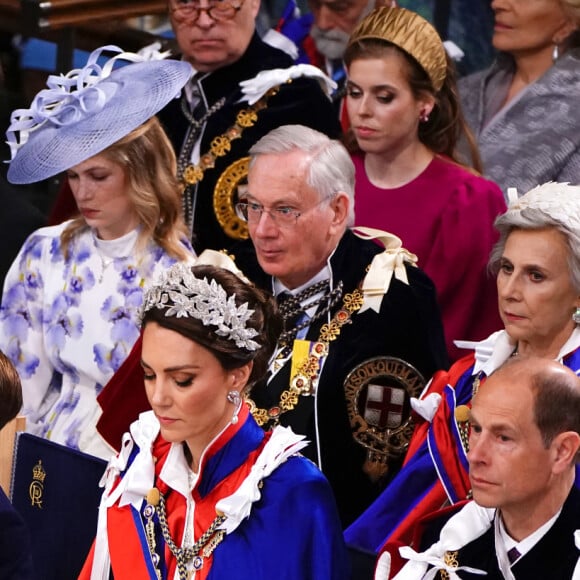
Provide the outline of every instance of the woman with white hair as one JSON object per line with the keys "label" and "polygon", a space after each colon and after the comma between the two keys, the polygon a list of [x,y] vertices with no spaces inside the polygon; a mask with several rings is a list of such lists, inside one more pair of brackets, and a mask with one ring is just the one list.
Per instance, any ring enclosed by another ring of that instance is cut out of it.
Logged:
{"label": "woman with white hair", "polygon": [[[490,266],[497,275],[498,303],[504,329],[494,333],[482,342],[462,345],[473,349],[473,353],[459,360],[447,371],[437,373],[413,407],[419,419],[409,446],[404,466],[383,495],[346,531],[347,543],[356,548],[374,552],[385,552],[384,559],[390,560],[391,553],[397,557],[396,544],[411,544],[415,526],[420,518],[448,504],[454,504],[471,497],[467,457],[471,399],[478,389],[485,388],[485,379],[510,357],[531,355],[556,360],[576,372],[580,371],[580,212],[580,186],[551,182],[534,188],[518,200],[515,194],[506,212],[497,218],[495,226],[501,236],[490,256]],[[394,559],[391,567],[396,568],[400,562]]]}
{"label": "woman with white hair", "polygon": [[[188,63],[163,59],[166,55],[153,50],[140,54],[124,53],[115,46],[93,51],[86,66],[60,77],[50,76],[47,89],[40,91],[28,109],[14,111],[7,134],[12,153],[7,179],[14,184],[32,183],[66,172],[78,210],[78,216],[57,226],[42,228],[30,234],[6,276],[0,311],[0,348],[12,359],[22,380],[25,417],[28,431],[66,446],[108,459],[114,451],[95,431],[101,411],[96,397],[119,367],[139,337],[138,313],[145,285],[174,263],[194,259],[181,216],[181,189],[176,178],[176,159],[170,143],[154,115],[174,97],[192,74]],[[119,53],[103,64],[104,51]]]}

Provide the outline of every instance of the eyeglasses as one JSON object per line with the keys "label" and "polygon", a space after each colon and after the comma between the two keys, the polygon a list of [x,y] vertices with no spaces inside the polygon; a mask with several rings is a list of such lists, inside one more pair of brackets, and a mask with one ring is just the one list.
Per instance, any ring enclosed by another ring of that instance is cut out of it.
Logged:
{"label": "eyeglasses", "polygon": [[310,208],[301,212],[292,208],[283,206],[267,209],[260,204],[253,202],[238,202],[235,207],[240,218],[251,224],[255,224],[259,223],[263,213],[267,214],[278,227],[293,227],[297,222],[298,218],[306,212],[310,211],[330,198],[324,198]]}
{"label": "eyeglasses", "polygon": [[196,22],[202,12],[206,12],[211,19],[217,22],[225,21],[232,19],[244,4],[244,0],[237,0],[233,2],[222,0],[209,0],[207,7],[200,7],[199,1],[177,0],[170,0],[169,5],[172,14],[176,21],[181,22]]}

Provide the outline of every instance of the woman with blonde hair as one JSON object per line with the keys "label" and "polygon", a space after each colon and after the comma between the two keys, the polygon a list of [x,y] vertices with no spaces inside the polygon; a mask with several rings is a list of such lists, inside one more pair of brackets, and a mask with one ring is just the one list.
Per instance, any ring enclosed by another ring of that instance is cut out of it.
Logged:
{"label": "woman with blonde hair", "polygon": [[[127,356],[139,335],[138,313],[146,284],[175,262],[194,258],[181,217],[180,188],[175,177],[176,162],[173,150],[158,121],[153,116],[176,95],[192,74],[189,64],[161,59],[166,56],[154,51],[141,54],[124,53],[114,46],[93,52],[86,66],[61,77],[49,77],[48,88],[38,93],[29,109],[14,111],[7,134],[12,156],[7,178],[14,184],[31,183],[65,172],[80,215],[62,224],[39,229],[29,236],[6,276],[0,311],[0,348],[10,357],[22,378],[24,409],[28,431],[81,451],[107,458],[114,452],[96,432],[95,426],[101,412],[96,397]],[[101,66],[97,62],[104,49],[120,53]]]}
{"label": "woman with blonde hair", "polygon": [[498,183],[506,197],[508,187],[515,187],[522,193],[537,184],[551,181],[580,183],[580,120],[576,97],[580,88],[580,0],[494,0],[491,5],[495,19],[492,42],[498,54],[494,63],[487,69],[464,78],[459,83],[459,91],[466,118],[477,140],[481,155],[484,175]]}

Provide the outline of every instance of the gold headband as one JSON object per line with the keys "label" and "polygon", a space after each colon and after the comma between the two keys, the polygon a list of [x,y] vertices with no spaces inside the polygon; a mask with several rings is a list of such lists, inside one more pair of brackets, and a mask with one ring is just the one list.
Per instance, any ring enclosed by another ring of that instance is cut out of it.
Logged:
{"label": "gold headband", "polygon": [[367,39],[380,39],[395,45],[413,57],[427,73],[435,90],[440,91],[446,76],[446,54],[442,41],[434,27],[426,20],[414,12],[401,8],[382,7],[374,10],[359,23],[351,35],[349,41],[349,46],[360,40]]}

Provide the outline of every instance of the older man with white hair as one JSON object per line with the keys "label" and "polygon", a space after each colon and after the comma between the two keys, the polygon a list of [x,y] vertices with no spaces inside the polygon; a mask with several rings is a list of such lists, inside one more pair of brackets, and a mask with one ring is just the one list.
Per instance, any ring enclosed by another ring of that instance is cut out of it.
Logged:
{"label": "older man with white hair", "polygon": [[255,385],[251,393],[254,416],[265,429],[276,424],[288,425],[311,440],[305,454],[318,464],[333,486],[343,524],[347,525],[365,509],[398,470],[405,450],[406,437],[412,429],[409,399],[436,370],[448,364],[433,283],[416,265],[416,257],[405,250],[397,236],[375,230],[350,231],[353,215],[354,165],[343,144],[305,126],[283,126],[267,134],[252,148],[247,191],[237,208],[247,221],[252,244],[233,249],[238,265],[256,284],[271,291],[278,297],[285,324],[267,379]]}

